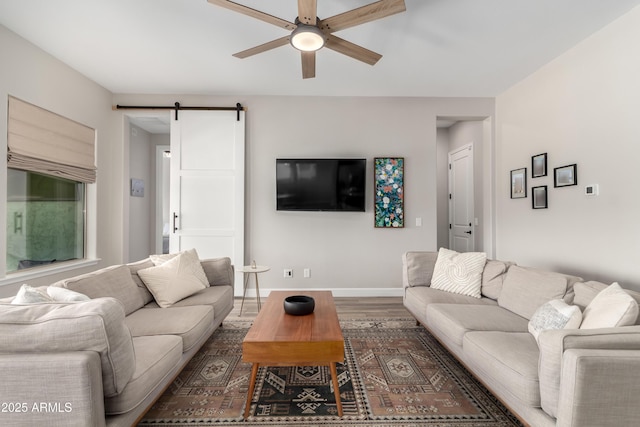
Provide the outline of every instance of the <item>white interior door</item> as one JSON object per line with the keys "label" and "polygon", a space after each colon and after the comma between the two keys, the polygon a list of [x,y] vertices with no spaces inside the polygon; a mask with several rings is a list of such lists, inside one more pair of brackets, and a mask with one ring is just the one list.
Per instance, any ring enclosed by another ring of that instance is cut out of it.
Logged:
{"label": "white interior door", "polygon": [[[245,112],[241,112],[238,121],[236,111],[180,111],[178,119],[172,118],[171,129],[170,253],[195,248],[201,258],[230,257],[236,268],[244,265],[244,171]],[[242,295],[242,274],[236,274],[235,295]]]}
{"label": "white interior door", "polygon": [[470,252],[475,250],[473,231],[474,213],[474,194],[473,190],[474,186],[473,175],[473,145],[469,144],[449,154],[449,223],[450,249],[460,252]]}

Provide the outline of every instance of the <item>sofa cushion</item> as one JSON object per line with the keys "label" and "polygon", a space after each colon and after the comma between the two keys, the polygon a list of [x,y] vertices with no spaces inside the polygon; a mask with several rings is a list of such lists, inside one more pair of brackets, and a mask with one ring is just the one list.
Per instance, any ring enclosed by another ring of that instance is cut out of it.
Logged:
{"label": "sofa cushion", "polygon": [[497,305],[497,302],[488,298],[478,298],[455,294],[425,286],[418,286],[414,287],[406,287],[403,302],[404,306],[421,322],[426,322],[426,309],[431,304],[442,303],[459,304],[482,305]]}
{"label": "sofa cushion", "polygon": [[581,279],[580,278],[559,273],[514,265],[508,269],[504,282],[503,288],[498,299],[499,305],[523,317],[530,319],[538,307],[553,299],[563,299],[570,304],[573,299],[573,284]]}
{"label": "sofa cushion", "polygon": [[403,254],[402,258],[403,266],[403,287],[427,286],[430,285],[437,257],[437,252],[417,251],[414,252],[410,251]]}
{"label": "sofa cushion", "polygon": [[510,266],[514,265],[514,262],[506,262],[495,260],[487,260],[482,275],[481,294],[486,297],[497,300],[502,290],[505,274]]}
{"label": "sofa cushion", "polygon": [[135,283],[132,278],[128,267],[124,265],[117,265],[108,267],[86,274],[77,276],[54,283],[52,286],[58,286],[84,294],[91,298],[112,297],[120,301],[123,305],[127,315],[143,306],[143,301]]}
{"label": "sofa cushion", "polygon": [[223,257],[219,258],[216,258],[201,260],[201,264],[205,273],[207,279],[210,286],[228,285],[233,286],[234,284],[234,270],[230,257]]}
{"label": "sofa cushion", "polygon": [[136,356],[134,373],[127,386],[121,394],[105,399],[105,411],[106,415],[112,415],[125,413],[133,409],[138,405],[162,382],[176,373],[180,366],[182,353],[182,341],[179,337],[171,335],[159,335],[155,336],[134,337],[133,342]]}
{"label": "sofa cushion", "polygon": [[127,266],[130,270],[133,281],[137,285],[139,293],[140,293],[144,304],[148,304],[150,302],[154,300],[153,296],[144,283],[138,274],[138,270],[149,268],[154,266],[153,262],[148,258],[143,260],[127,264]]}
{"label": "sofa cushion", "polygon": [[139,270],[138,274],[142,279],[150,291],[153,295],[155,300],[159,306],[164,308],[169,307],[178,301],[197,292],[202,289],[206,288],[196,271],[200,271],[204,277],[200,262],[185,253],[182,253],[167,261],[157,266]]}
{"label": "sofa cushion", "polygon": [[540,332],[544,330],[561,329],[578,329],[582,320],[582,313],[578,306],[573,305],[569,305],[562,300],[556,299],[548,302],[539,307],[530,320],[527,328],[537,341]]}
{"label": "sofa cushion", "polygon": [[25,284],[23,284],[18,291],[15,297],[12,299],[11,304],[33,304],[51,302],[56,302],[46,291],[46,290],[35,288]]}
{"label": "sofa cushion", "polygon": [[[583,282],[576,283],[574,287],[575,293],[574,304],[579,306],[583,311],[600,291],[607,288],[609,285],[596,281],[589,281]],[[629,295],[633,297],[640,306],[640,292],[627,289],[624,289]],[[640,326],[640,314],[635,324]]]}
{"label": "sofa cushion", "polygon": [[460,253],[443,248],[439,250],[430,286],[435,289],[443,290],[448,292],[470,296],[477,298],[481,298],[481,292],[482,274],[486,260],[486,253],[474,252]]}
{"label": "sofa cushion", "polygon": [[122,304],[114,298],[97,298],[86,302],[37,304],[33,305],[14,305],[6,304],[0,305],[0,342],[3,352],[10,353],[28,352],[95,351],[100,355],[104,395],[108,397],[120,393],[133,375],[135,364],[135,358],[131,335],[124,321],[125,314]]}
{"label": "sofa cushion", "polygon": [[70,290],[65,288],[53,286],[48,286],[46,289],[47,294],[56,301],[61,302],[87,301],[91,299],[88,296],[81,293]]}
{"label": "sofa cushion", "polygon": [[[184,307],[200,305],[211,306],[214,310],[214,317],[219,317],[228,314],[233,308],[234,299],[233,296],[233,288],[230,286],[211,286],[175,303],[172,307]],[[146,305],[145,308],[159,307],[155,301]]]}
{"label": "sofa cushion", "polygon": [[190,266],[191,272],[194,275],[199,279],[204,286],[209,286],[209,282],[202,268],[199,257],[195,248],[194,248],[177,253],[165,254],[158,254],[150,255],[150,259],[155,266],[159,266],[172,259],[178,256],[182,256]]}
{"label": "sofa cushion", "polygon": [[126,317],[125,322],[134,337],[161,335],[175,335],[182,338],[183,346],[183,352],[187,351],[202,339],[203,336],[211,334],[214,329],[213,319],[214,309],[210,306],[205,306],[200,306],[160,308],[146,307],[135,312]]}
{"label": "sofa cushion", "polygon": [[503,308],[491,305],[440,304],[432,304],[427,307],[427,324],[434,333],[444,335],[458,346],[462,346],[464,335],[471,331],[492,331],[527,332],[527,320]]}
{"label": "sofa cushion", "polygon": [[638,317],[638,302],[620,287],[618,283],[614,283],[600,291],[584,310],[583,319],[580,329],[590,329],[616,327],[634,325]]}
{"label": "sofa cushion", "polygon": [[541,398],[538,377],[538,364],[539,352],[537,344],[532,335],[528,333],[490,331],[484,332],[477,331],[465,334],[463,343],[463,347],[467,362],[474,371],[479,370],[481,378],[490,377],[492,387],[497,387],[496,394],[513,396],[525,405],[535,407],[540,407]]}

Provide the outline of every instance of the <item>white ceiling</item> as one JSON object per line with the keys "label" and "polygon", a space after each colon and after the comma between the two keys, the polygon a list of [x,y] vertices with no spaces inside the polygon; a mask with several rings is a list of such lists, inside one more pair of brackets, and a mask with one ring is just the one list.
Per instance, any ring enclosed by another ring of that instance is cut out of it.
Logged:
{"label": "white ceiling", "polygon": [[[286,30],[210,4],[202,0],[0,0],[0,23],[90,78],[114,93],[244,95],[285,95],[494,97],[591,34],[639,4],[637,0],[406,0],[406,12],[336,33],[340,37],[382,54],[383,58],[373,67],[327,49],[318,52],[316,79],[301,79],[300,53],[288,45],[245,59],[237,59],[231,54],[286,35]],[[291,21],[297,16],[296,0],[261,1],[257,0],[235,0],[240,3]],[[322,19],[373,2],[369,0],[318,0],[318,16]]]}

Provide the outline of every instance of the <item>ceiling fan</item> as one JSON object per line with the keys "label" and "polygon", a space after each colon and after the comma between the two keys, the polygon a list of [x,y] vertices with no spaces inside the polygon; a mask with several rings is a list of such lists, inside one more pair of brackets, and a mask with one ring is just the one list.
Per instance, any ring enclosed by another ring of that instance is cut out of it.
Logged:
{"label": "ceiling fan", "polygon": [[315,77],[316,50],[325,47],[371,65],[375,64],[383,56],[377,53],[333,35],[332,33],[406,11],[405,0],[381,0],[322,20],[317,17],[317,0],[298,0],[298,15],[294,23],[228,0],[208,0],[208,2],[269,23],[290,31],[289,35],[234,54],[238,58],[244,58],[289,44],[301,51],[302,71],[303,79]]}

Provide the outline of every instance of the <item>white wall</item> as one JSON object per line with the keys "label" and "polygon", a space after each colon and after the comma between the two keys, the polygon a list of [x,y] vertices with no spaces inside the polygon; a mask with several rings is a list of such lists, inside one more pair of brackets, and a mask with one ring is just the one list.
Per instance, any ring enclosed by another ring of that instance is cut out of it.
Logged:
{"label": "white wall", "polygon": [[[516,260],[519,264],[551,268],[607,282],[618,281],[624,286],[640,290],[640,196],[635,186],[640,180],[640,77],[640,56],[637,51],[640,40],[640,6],[573,48],[497,98],[497,258]],[[529,194],[527,199],[509,200],[509,170],[527,166]],[[553,188],[553,168],[577,162],[578,187]],[[531,155],[548,152],[549,176],[531,180]],[[532,210],[530,194],[531,186],[548,185],[548,210]],[[600,184],[600,197],[588,197],[583,194],[585,184]]]}
{"label": "white wall", "polygon": [[[97,210],[89,220],[89,227],[94,230],[96,245],[94,256],[101,258],[98,267],[120,262],[123,247],[122,228],[122,183],[123,179],[121,135],[114,120],[116,116],[111,110],[111,93],[0,25],[0,51],[3,59],[0,71],[0,147],[7,147],[7,96],[12,95],[96,129],[97,133],[97,184],[89,186],[88,197],[97,206]],[[0,160],[0,218],[0,224],[6,224],[6,154]],[[0,285],[0,296],[13,295],[22,282]],[[30,280],[31,285],[47,284],[70,273]],[[4,226],[0,230],[0,240],[5,241]],[[0,249],[0,259],[6,259],[5,249]],[[86,268],[72,272],[76,274],[89,270]]]}
{"label": "white wall", "polygon": [[[436,119],[437,115],[493,116],[493,99],[282,97],[275,96],[234,98],[230,97],[117,95],[114,103],[122,105],[172,105],[176,100],[186,106],[232,106],[238,101],[247,107],[246,165],[246,260],[271,266],[272,270],[260,276],[261,289],[308,288],[330,288],[337,295],[399,294],[401,283],[401,254],[408,250],[435,250],[437,246],[436,235]],[[367,183],[367,212],[361,213],[278,212],[275,208],[275,160],[279,157],[365,157],[370,178]],[[404,229],[376,229],[373,225],[373,159],[377,156],[405,156],[405,203],[406,213]],[[293,279],[283,279],[284,268],[294,269]],[[303,278],[303,268],[311,268],[311,278]],[[415,227],[416,217],[422,218],[423,227]]]}

